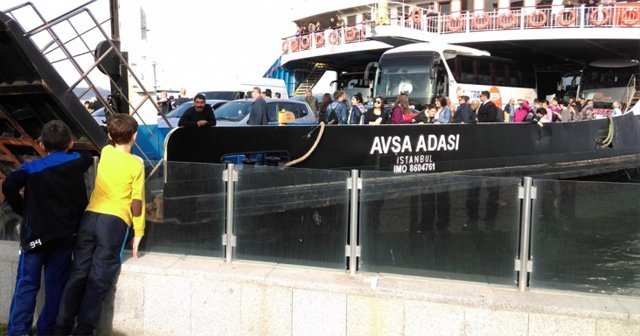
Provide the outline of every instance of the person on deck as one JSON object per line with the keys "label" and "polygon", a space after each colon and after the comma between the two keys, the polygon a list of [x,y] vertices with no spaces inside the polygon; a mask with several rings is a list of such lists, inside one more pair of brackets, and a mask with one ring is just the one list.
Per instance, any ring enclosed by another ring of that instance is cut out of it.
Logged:
{"label": "person on deck", "polygon": [[490,99],[490,95],[489,91],[482,91],[480,97],[481,104],[477,112],[478,122],[498,122],[498,110],[494,103]]}
{"label": "person on deck", "polygon": [[455,112],[452,122],[455,123],[477,123],[475,112],[471,108],[468,102],[470,98],[467,96],[460,96],[459,101],[459,105]]}
{"label": "person on deck", "polygon": [[252,104],[249,119],[247,123],[249,125],[268,125],[267,107],[267,103],[261,94],[261,89],[258,87],[254,87],[252,91],[252,97],[254,100]]}
{"label": "person on deck", "polygon": [[446,97],[442,96],[443,97],[439,97],[436,101],[436,106],[437,110],[434,122],[436,124],[446,124],[450,122],[451,118],[451,111],[448,105],[448,102]]}
{"label": "person on deck", "polygon": [[408,95],[402,92],[398,97],[392,108],[391,117],[391,124],[406,124],[415,123],[414,119],[415,115],[409,106],[409,102]]}
{"label": "person on deck", "polygon": [[349,113],[348,122],[350,124],[363,124],[363,114],[367,111],[363,104],[363,99],[362,94],[356,93],[352,98],[352,105],[351,109]]}
{"label": "person on deck", "polygon": [[320,123],[320,122],[324,122],[326,123],[328,119],[328,115],[327,110],[332,101],[331,96],[329,93],[325,93],[322,98],[322,100],[318,107],[317,121]]}
{"label": "person on deck", "polygon": [[307,89],[305,92],[305,101],[310,107],[314,116],[315,116],[317,120],[318,117],[318,102],[316,98],[314,97],[311,89]]}
{"label": "person on deck", "polygon": [[327,108],[327,116],[328,124],[341,124],[343,125],[348,123],[348,115],[347,108],[345,102],[347,95],[345,91],[341,90],[337,90],[334,94],[334,100]]}
{"label": "person on deck", "polygon": [[[531,108],[527,100],[521,100],[520,105],[520,106],[515,112],[514,118],[514,122],[525,122],[527,117],[531,111]],[[533,113],[531,117],[532,119],[533,115]]]}
{"label": "person on deck", "polygon": [[206,104],[205,96],[201,94],[197,94],[194,98],[194,105],[188,108],[184,113],[178,122],[178,126],[185,127],[210,127],[216,125],[216,119],[212,107],[208,104]]}
{"label": "person on deck", "polygon": [[366,124],[373,124],[377,125],[382,124],[386,124],[390,123],[389,114],[384,111],[384,98],[378,95],[374,100],[374,107],[368,110],[363,117],[365,119],[364,122]]}

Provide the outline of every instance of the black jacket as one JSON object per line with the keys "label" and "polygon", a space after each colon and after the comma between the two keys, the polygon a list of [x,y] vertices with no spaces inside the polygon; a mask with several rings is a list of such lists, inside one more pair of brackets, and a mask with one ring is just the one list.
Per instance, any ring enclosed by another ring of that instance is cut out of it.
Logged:
{"label": "black jacket", "polygon": [[470,105],[465,103],[466,104],[460,104],[456,110],[454,114],[453,123],[475,123],[477,122],[477,118],[475,112],[471,109]]}
{"label": "black jacket", "polygon": [[252,103],[249,118],[247,122],[248,125],[268,125],[267,104],[263,98],[259,97]]}
{"label": "black jacket", "polygon": [[478,110],[477,114],[478,122],[495,122],[499,121],[498,116],[498,110],[494,103],[490,101],[487,101],[481,105]]}
{"label": "black jacket", "polygon": [[[82,216],[88,203],[84,174],[92,163],[92,157],[90,153],[66,152],[55,152],[43,158],[25,163],[7,176],[2,185],[2,190],[11,208],[18,214],[22,215],[23,219],[21,226],[21,246],[23,251],[29,251],[42,246],[47,246],[57,239],[68,237],[76,233]],[[19,193],[24,186],[24,197]]]}
{"label": "black jacket", "polygon": [[204,120],[208,121],[207,126],[211,127],[216,125],[216,121],[214,113],[212,108],[209,104],[205,104],[204,108],[202,112],[197,112],[194,106],[190,107],[186,110],[182,116],[179,121],[178,126],[191,127],[198,127],[196,123],[200,120]]}

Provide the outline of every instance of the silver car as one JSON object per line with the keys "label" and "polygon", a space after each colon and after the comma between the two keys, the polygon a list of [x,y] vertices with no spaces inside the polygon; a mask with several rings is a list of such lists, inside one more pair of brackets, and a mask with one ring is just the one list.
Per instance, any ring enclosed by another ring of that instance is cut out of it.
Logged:
{"label": "silver car", "polygon": [[[186,110],[193,106],[193,101],[189,101],[182,104],[178,107],[172,111],[167,114],[166,117],[169,121],[172,127],[177,127],[180,119]],[[214,111],[221,106],[228,102],[227,100],[215,100],[206,100],[206,104],[210,104]],[[157,121],[159,129],[167,129],[162,133],[166,134],[169,128],[167,124],[163,118],[159,116]]]}
{"label": "silver car", "polygon": [[[267,107],[268,121],[269,125],[278,125],[278,111],[285,110],[293,113],[296,119],[292,124],[299,125],[309,125],[317,124],[316,118],[308,104],[304,102],[285,99],[265,99],[267,103]],[[217,109],[214,112],[218,126],[243,126],[247,125],[253,101],[245,99],[231,101]]]}

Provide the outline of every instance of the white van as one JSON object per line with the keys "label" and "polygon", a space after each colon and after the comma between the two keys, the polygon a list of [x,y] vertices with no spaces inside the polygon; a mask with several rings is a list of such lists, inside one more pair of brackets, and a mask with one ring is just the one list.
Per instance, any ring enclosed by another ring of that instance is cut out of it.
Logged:
{"label": "white van", "polygon": [[258,78],[253,80],[242,80],[235,84],[226,84],[216,85],[210,90],[198,92],[204,95],[207,100],[215,99],[220,100],[232,100],[245,98],[250,99],[251,97],[247,97],[245,93],[252,91],[254,87],[259,87],[263,93],[267,88],[272,92],[271,97],[275,99],[275,93],[279,93],[284,100],[289,98],[284,80],[271,78]]}

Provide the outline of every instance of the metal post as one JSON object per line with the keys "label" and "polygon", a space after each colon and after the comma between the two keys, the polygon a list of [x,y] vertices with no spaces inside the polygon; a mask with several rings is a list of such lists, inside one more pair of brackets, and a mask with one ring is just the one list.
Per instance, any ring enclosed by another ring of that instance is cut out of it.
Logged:
{"label": "metal post", "polygon": [[355,275],[357,270],[357,261],[360,254],[360,249],[358,245],[358,211],[359,189],[361,189],[362,185],[358,170],[351,170],[351,177],[347,180],[349,189],[351,190],[350,199],[350,208],[349,231],[349,244],[346,251],[349,258],[349,272],[351,275]]}
{"label": "metal post", "polygon": [[226,206],[226,228],[225,233],[222,238],[225,246],[225,262],[229,264],[232,260],[233,247],[237,244],[235,242],[236,238],[233,233],[234,201],[235,194],[234,189],[237,178],[237,173],[234,168],[234,164],[228,164],[226,169],[223,173],[223,181],[227,181]]}
{"label": "metal post", "polygon": [[158,86],[157,84],[156,69],[157,64],[154,60],[151,65],[152,65],[153,69],[153,84],[154,92],[157,96],[157,92]]}
{"label": "metal post", "polygon": [[530,247],[529,240],[531,224],[531,208],[532,200],[536,198],[536,191],[534,187],[532,187],[532,177],[523,177],[523,185],[520,189],[520,197],[522,201],[521,229],[520,234],[520,244],[519,259],[516,259],[515,269],[519,271],[518,282],[519,291],[525,291],[527,285],[528,275],[532,270],[532,265],[529,259],[529,249]]}

